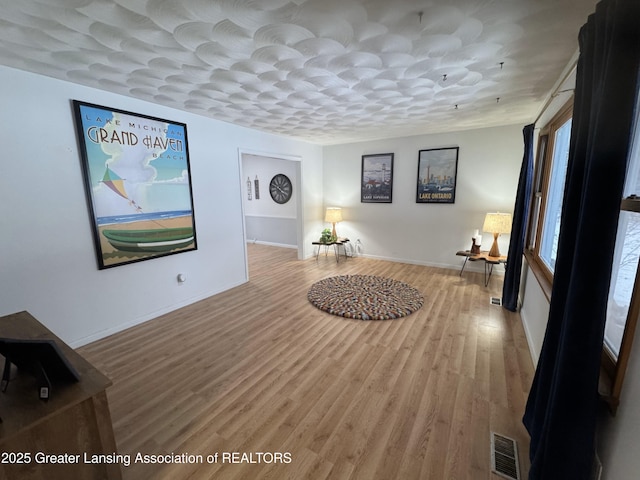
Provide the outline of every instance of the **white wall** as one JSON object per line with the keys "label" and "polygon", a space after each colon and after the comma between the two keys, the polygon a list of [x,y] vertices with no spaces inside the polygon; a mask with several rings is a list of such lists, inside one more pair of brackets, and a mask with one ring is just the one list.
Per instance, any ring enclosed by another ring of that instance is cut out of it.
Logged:
{"label": "white wall", "polygon": [[523,260],[522,282],[520,287],[521,297],[521,305],[520,312],[529,348],[534,365],[537,365],[542,346],[544,339],[549,311],[549,303],[535,276],[529,267],[527,261]]}
{"label": "white wall", "polygon": [[[241,148],[302,157],[302,176],[305,187],[304,234],[309,248],[322,216],[322,149],[318,146],[235,126],[170,108],[0,66],[0,143],[4,149],[0,167],[0,315],[27,310],[73,347],[81,345],[240,284],[246,281],[246,246],[244,242],[238,152]],[[175,121],[187,123],[198,250],[98,271],[71,104],[72,98]],[[177,273],[184,273],[188,280],[182,285],[177,285]]]}
{"label": "white wall", "polygon": [[[339,206],[343,208],[344,221],[337,225],[338,235],[349,237],[353,241],[361,239],[364,254],[368,256],[443,267],[459,268],[463,259],[455,255],[456,251],[469,249],[474,229],[482,229],[485,214],[491,211],[512,212],[523,155],[522,124],[503,127],[400,138],[324,147],[324,206]],[[459,153],[455,204],[416,204],[416,193],[419,149],[460,146]],[[362,154],[394,153],[393,203],[387,204],[360,203],[360,186]],[[505,255],[508,249],[508,235],[500,238],[500,249]],[[492,236],[487,232],[483,236],[483,249],[490,249]]]}

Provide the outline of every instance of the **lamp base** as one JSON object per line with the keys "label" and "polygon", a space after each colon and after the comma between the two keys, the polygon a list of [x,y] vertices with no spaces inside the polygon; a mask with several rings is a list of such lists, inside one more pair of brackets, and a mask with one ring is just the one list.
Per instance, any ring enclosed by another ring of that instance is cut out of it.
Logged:
{"label": "lamp base", "polygon": [[500,253],[498,245],[498,239],[499,233],[494,233],[494,240],[491,248],[488,254],[491,257],[499,257]]}
{"label": "lamp base", "polygon": [[336,224],[334,221],[332,224],[332,238],[336,239],[338,238],[337,235],[335,226]]}

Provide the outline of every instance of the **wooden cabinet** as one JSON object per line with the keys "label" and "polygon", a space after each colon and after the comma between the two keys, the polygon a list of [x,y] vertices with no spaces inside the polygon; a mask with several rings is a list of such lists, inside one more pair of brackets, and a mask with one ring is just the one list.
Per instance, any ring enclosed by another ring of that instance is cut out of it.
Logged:
{"label": "wooden cabinet", "polygon": [[[120,464],[108,461],[116,455],[116,447],[106,393],[106,388],[111,385],[111,381],[45,327],[26,311],[0,317],[0,337],[23,339],[53,339],[68,361],[80,375],[80,382],[62,385],[54,384],[48,401],[39,400],[36,382],[33,377],[20,371],[13,375],[6,392],[0,392],[0,478],[25,480],[36,479],[54,480],[59,479],[121,479]],[[103,461],[93,462],[96,458]]]}

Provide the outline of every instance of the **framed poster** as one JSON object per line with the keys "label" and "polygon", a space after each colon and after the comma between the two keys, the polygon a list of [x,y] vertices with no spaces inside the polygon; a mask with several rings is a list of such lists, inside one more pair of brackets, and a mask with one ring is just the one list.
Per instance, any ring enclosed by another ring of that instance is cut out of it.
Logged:
{"label": "framed poster", "polygon": [[422,150],[419,151],[417,182],[417,190],[416,203],[455,203],[457,168],[459,146],[450,148],[442,148]]}
{"label": "framed poster", "polygon": [[393,165],[394,153],[387,153],[385,154],[362,155],[361,186],[361,203],[392,203]]}
{"label": "framed poster", "polygon": [[102,269],[197,249],[188,149],[187,128],[184,124],[73,100],[73,104],[86,190],[91,218],[98,265]]}

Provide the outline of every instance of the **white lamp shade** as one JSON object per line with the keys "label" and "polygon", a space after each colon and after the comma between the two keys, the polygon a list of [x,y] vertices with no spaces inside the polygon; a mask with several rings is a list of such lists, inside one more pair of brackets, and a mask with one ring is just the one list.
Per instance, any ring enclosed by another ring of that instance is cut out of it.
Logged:
{"label": "white lamp shade", "polygon": [[485,219],[483,227],[483,231],[493,233],[503,234],[510,233],[512,224],[512,218],[511,214],[505,213],[487,213]]}
{"label": "white lamp shade", "polygon": [[332,223],[337,223],[342,221],[342,215],[341,208],[337,207],[328,207],[326,210],[325,218],[325,222]]}

